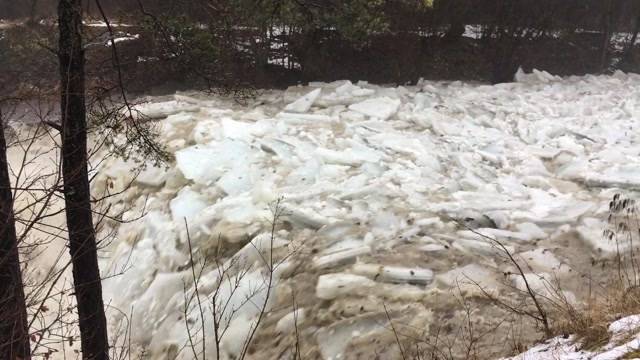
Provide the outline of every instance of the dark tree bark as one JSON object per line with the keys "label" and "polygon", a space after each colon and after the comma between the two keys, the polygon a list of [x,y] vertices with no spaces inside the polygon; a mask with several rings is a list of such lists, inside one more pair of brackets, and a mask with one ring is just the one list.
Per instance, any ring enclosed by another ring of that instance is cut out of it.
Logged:
{"label": "dark tree bark", "polygon": [[605,71],[608,66],[608,62],[609,48],[612,34],[613,10],[614,5],[613,0],[606,0],[605,6],[606,6],[602,19],[602,42],[601,49],[600,70]]}
{"label": "dark tree bark", "polygon": [[447,8],[447,12],[449,16],[449,27],[446,32],[444,36],[445,42],[453,42],[457,41],[461,39],[465,31],[465,24],[466,6],[465,2],[458,0],[449,0],[446,4]]}
{"label": "dark tree bark", "polygon": [[515,24],[514,16],[518,16],[515,11],[515,4],[510,0],[503,0],[500,2],[496,2],[496,13],[495,22],[487,40],[489,45],[491,60],[491,70],[490,79],[493,84],[505,83],[513,81],[519,65],[517,54],[523,40],[521,32]]}
{"label": "dark tree bark", "polygon": [[637,10],[634,22],[634,26],[631,38],[625,48],[623,55],[623,61],[628,62],[633,60],[633,49],[634,51],[636,41],[640,32],[640,6]]}
{"label": "dark tree bark", "polygon": [[59,59],[61,82],[62,155],[62,165],[67,224],[70,250],[73,268],[74,290],[77,298],[82,355],[83,359],[99,360],[108,359],[108,339],[100,276],[97,258],[97,248],[95,230],[93,225],[87,164],[87,140],[85,94],[85,75],[84,71],[85,59],[82,43],[82,0],[60,0],[58,4],[59,28]]}
{"label": "dark tree bark", "polygon": [[31,0],[29,12],[29,18],[27,24],[32,26],[36,24],[37,23],[37,19],[38,1],[40,0]]}
{"label": "dark tree bark", "polygon": [[30,345],[25,301],[14,218],[13,209],[13,197],[11,189],[6,154],[6,144],[2,117],[0,112],[0,359],[30,359]]}

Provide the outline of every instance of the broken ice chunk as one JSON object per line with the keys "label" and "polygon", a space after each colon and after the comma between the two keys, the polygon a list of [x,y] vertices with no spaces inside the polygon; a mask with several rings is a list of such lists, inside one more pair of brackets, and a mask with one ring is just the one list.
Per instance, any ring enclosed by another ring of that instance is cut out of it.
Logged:
{"label": "broken ice chunk", "polygon": [[436,252],[445,250],[448,248],[441,244],[437,244],[433,243],[435,244],[430,244],[424,245],[419,248],[419,250],[426,252]]}
{"label": "broken ice chunk", "polygon": [[570,270],[569,266],[559,260],[549,249],[539,248],[517,254],[520,259],[524,260],[529,268],[537,272],[560,273],[568,272]]}
{"label": "broken ice chunk", "polygon": [[496,222],[490,217],[485,214],[480,213],[472,210],[463,210],[460,215],[461,215],[459,221],[467,227],[471,229],[486,228],[490,228],[494,229],[498,228]]}
{"label": "broken ice chunk", "polygon": [[417,285],[427,285],[433,281],[434,275],[430,269],[420,268],[414,268],[394,266],[387,266],[372,264],[356,264],[352,267],[354,273],[370,277],[378,281],[396,283],[405,283]]}
{"label": "broken ice chunk", "polygon": [[283,109],[288,112],[299,113],[304,113],[308,111],[316,100],[321,94],[321,89],[319,88],[310,92],[293,102],[288,105]]}
{"label": "broken ice chunk", "polygon": [[496,279],[496,275],[495,271],[488,269],[477,264],[472,263],[463,267],[456,268],[445,273],[437,275],[436,281],[447,288],[457,288],[464,292],[482,294],[486,291],[492,293],[502,286]]}
{"label": "broken ice chunk", "polygon": [[191,138],[198,144],[204,144],[209,142],[215,139],[219,139],[221,134],[222,134],[221,125],[217,119],[206,119],[202,120],[199,120],[194,127],[191,133]]}
{"label": "broken ice chunk", "polygon": [[196,112],[200,110],[199,106],[187,103],[183,101],[175,100],[169,100],[171,101],[159,102],[147,102],[136,105],[132,115],[137,118],[141,114],[145,117],[151,119],[159,119],[182,112]]}
{"label": "broken ice chunk", "polygon": [[136,178],[136,182],[144,185],[153,186],[158,186],[163,185],[167,177],[167,169],[157,166],[149,165],[140,172]]}
{"label": "broken ice chunk", "polygon": [[487,237],[498,240],[498,241],[505,240],[509,241],[513,240],[517,241],[526,242],[536,239],[532,234],[525,232],[517,232],[499,229],[491,228],[480,228],[474,231],[467,230],[458,232],[462,237],[469,239],[476,239],[481,240]]}
{"label": "broken ice chunk", "polygon": [[352,247],[344,249],[340,249],[321,256],[317,257],[313,260],[314,266],[318,268],[324,268],[333,267],[352,261],[356,258],[361,255],[367,254],[371,252],[371,247],[364,245],[366,246],[360,246]]}
{"label": "broken ice chunk", "polygon": [[176,160],[177,166],[186,178],[203,185],[209,185],[219,179],[223,174],[225,169],[229,169],[239,164],[246,164],[251,162],[253,150],[246,142],[227,139],[222,142],[211,146],[195,145],[176,152]]}
{"label": "broken ice chunk", "polygon": [[133,317],[133,326],[141,331],[136,333],[132,339],[135,341],[148,341],[153,333],[155,324],[160,323],[166,315],[176,306],[175,301],[175,295],[184,290],[184,286],[185,280],[182,273],[164,273],[160,272],[155,277],[150,285],[140,288],[146,288],[143,294],[131,304],[131,310],[135,309],[140,316]]}
{"label": "broken ice chunk", "polygon": [[590,171],[586,171],[573,178],[576,180],[581,181],[588,186],[597,187],[616,187],[622,189],[636,190],[640,189],[640,172],[638,169],[637,164],[625,164],[623,165],[615,164],[608,167],[603,172]]}
{"label": "broken ice chunk", "polygon": [[[534,292],[543,296],[548,299],[552,299],[566,301],[571,304],[577,304],[575,295],[570,291],[558,289],[558,287],[552,275],[547,273],[527,273],[523,275],[517,274],[512,274],[510,277],[513,284],[520,291],[526,292],[530,289]],[[527,281],[525,282],[525,277]]]}
{"label": "broken ice chunk", "polygon": [[329,116],[321,114],[310,114],[292,113],[282,112],[277,114],[277,118],[284,120],[290,125],[303,124],[317,122],[330,122],[334,119]]}
{"label": "broken ice chunk", "polygon": [[386,120],[396,113],[401,103],[400,100],[394,99],[387,97],[382,97],[378,98],[368,99],[358,103],[349,106],[349,109],[361,113],[365,115],[383,120]]}
{"label": "broken ice chunk", "polygon": [[305,321],[305,312],[304,308],[300,308],[293,311],[289,313],[284,316],[277,322],[276,327],[276,332],[283,333],[293,331],[297,325],[298,326]]}
{"label": "broken ice chunk", "polygon": [[181,190],[175,198],[170,201],[171,214],[174,222],[182,225],[186,217],[187,222],[191,222],[201,211],[207,207],[206,199],[203,196],[187,187]]}
{"label": "broken ice chunk", "polygon": [[374,90],[361,88],[360,86],[354,85],[349,81],[346,81],[344,84],[336,88],[336,94],[342,95],[344,96],[348,95],[357,96],[368,96],[374,94],[375,92]]}
{"label": "broken ice chunk", "polygon": [[221,177],[216,183],[227,195],[236,195],[251,190],[253,182],[251,178],[250,167],[245,163],[239,163]]}
{"label": "broken ice chunk", "polygon": [[613,255],[620,251],[623,253],[629,251],[630,241],[617,241],[614,239],[610,240],[605,236],[603,236],[603,229],[607,229],[607,224],[606,222],[596,218],[585,218],[579,226],[577,226],[576,230],[580,236],[581,240],[583,241],[591,247],[599,254],[605,257]]}
{"label": "broken ice chunk", "polygon": [[305,209],[292,207],[291,205],[285,204],[282,207],[284,213],[287,219],[293,223],[306,227],[314,229],[318,229],[325,225],[329,223],[327,219],[309,210]]}
{"label": "broken ice chunk", "polygon": [[344,273],[335,273],[331,274],[321,275],[318,279],[316,290],[316,296],[321,299],[328,300],[334,299],[343,295],[362,295],[369,289],[375,286],[375,282],[367,277],[363,276]]}
{"label": "broken ice chunk", "polygon": [[223,133],[226,138],[241,140],[249,141],[252,137],[251,133],[252,125],[248,123],[236,121],[230,118],[223,118],[222,123]]}
{"label": "broken ice chunk", "polygon": [[353,318],[349,318],[333,324],[328,327],[319,329],[316,336],[317,341],[321,355],[323,360],[336,360],[344,358],[344,352],[353,338],[358,337],[370,336],[373,337],[379,333],[387,332],[387,319],[385,314],[367,314]]}
{"label": "broken ice chunk", "polygon": [[517,228],[519,232],[528,234],[529,235],[531,239],[542,239],[546,237],[547,236],[546,232],[534,223],[528,222],[524,222],[526,223],[521,223],[516,225],[516,229]]}
{"label": "broken ice chunk", "polygon": [[575,200],[571,194],[564,194],[554,195],[548,192],[536,189],[530,189],[532,203],[527,210],[516,210],[512,212],[511,217],[514,220],[521,220],[533,222],[544,225],[551,225],[573,223],[590,211],[595,207],[593,203],[587,201]]}
{"label": "broken ice chunk", "polygon": [[328,94],[321,97],[317,102],[320,105],[325,106],[346,105],[351,104],[363,98],[363,97],[373,95],[375,90],[360,87],[352,84],[350,81],[347,81],[336,87],[334,92]]}
{"label": "broken ice chunk", "polygon": [[[495,243],[488,239],[483,238],[479,239],[477,238],[469,239],[461,238],[454,241],[452,245],[453,248],[462,252],[475,255],[477,254],[490,255],[494,255],[500,253],[503,251],[501,248],[497,247]],[[509,245],[504,245],[507,250],[512,253],[515,251],[514,247]],[[464,235],[466,232],[459,232],[460,235]],[[473,234],[474,238],[477,234]]]}
{"label": "broken ice chunk", "polygon": [[336,151],[328,149],[322,148],[317,148],[314,154],[318,156],[323,162],[328,163],[334,164],[356,166],[361,164],[366,161],[376,161],[375,154],[373,155],[360,151],[355,151],[351,149],[346,149],[342,151]]}
{"label": "broken ice chunk", "polygon": [[217,180],[222,174],[221,170],[215,165],[218,165],[218,161],[216,161],[217,152],[215,149],[196,145],[196,146],[183,149],[175,153],[177,167],[187,179],[192,180],[197,183],[208,184]]}

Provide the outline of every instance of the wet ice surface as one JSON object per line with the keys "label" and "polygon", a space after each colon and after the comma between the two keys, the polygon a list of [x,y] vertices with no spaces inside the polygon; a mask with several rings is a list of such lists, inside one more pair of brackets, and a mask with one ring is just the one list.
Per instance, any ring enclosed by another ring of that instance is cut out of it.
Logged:
{"label": "wet ice surface", "polygon": [[[203,259],[224,246],[223,262],[244,264],[247,269],[235,292],[229,282],[220,281],[219,268],[210,263],[203,270],[200,295],[209,297],[216,291],[231,300],[222,322],[230,328],[221,345],[223,358],[237,357],[266,297],[264,254],[269,252],[270,205],[282,197],[283,216],[277,229],[274,255],[278,260],[274,289],[252,351],[255,358],[288,357],[294,346],[295,327],[309,358],[331,359],[369,357],[396,358],[399,354],[382,304],[394,319],[428,334],[440,317],[435,307],[446,305],[451,286],[472,294],[475,286],[459,282],[470,279],[488,289],[497,289],[507,266],[478,232],[498,239],[527,262],[531,279],[566,278],[594,258],[609,257],[616,249],[601,238],[609,200],[617,190],[634,191],[640,188],[640,159],[639,154],[640,76],[622,74],[560,78],[541,72],[517,75],[518,82],[491,86],[483,84],[423,82],[411,87],[383,87],[345,81],[265,92],[245,106],[204,94],[179,94],[171,100],[140,105],[161,127],[161,140],[176,157],[167,169],[149,167],[140,174],[132,188],[113,200],[115,206],[134,206],[127,214],[133,220],[143,208],[147,216],[119,227],[117,238],[107,249],[101,267],[105,274],[128,270],[104,282],[104,297],[111,307],[133,311],[132,340],[155,358],[177,353],[188,341],[184,318],[185,289],[192,289],[185,218],[196,259]],[[94,191],[100,191],[109,183],[122,187],[134,177],[136,164],[111,160],[95,180]],[[201,319],[194,311],[188,318],[194,329],[199,329]],[[177,358],[192,359],[192,350],[182,349]],[[113,327],[124,317],[115,311],[110,317]],[[205,316],[206,329],[212,329],[212,316]],[[207,337],[207,353],[216,347]],[[294,318],[293,298],[301,315]],[[230,266],[232,276],[242,272]],[[519,287],[518,279],[506,279]]]}

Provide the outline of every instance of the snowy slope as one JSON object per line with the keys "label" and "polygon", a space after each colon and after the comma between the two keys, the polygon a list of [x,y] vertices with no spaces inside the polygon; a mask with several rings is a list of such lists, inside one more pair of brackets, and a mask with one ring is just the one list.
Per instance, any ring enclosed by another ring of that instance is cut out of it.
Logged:
{"label": "snowy slope", "polygon": [[[101,265],[106,276],[126,267],[125,273],[104,281],[104,300],[117,309],[133,309],[132,340],[158,359],[182,349],[188,341],[184,318],[185,289],[192,289],[185,221],[198,259],[221,245],[237,250],[249,270],[225,317],[230,333],[222,342],[224,357],[237,355],[266,295],[265,270],[258,253],[270,228],[270,204],[282,196],[285,213],[276,244],[282,264],[277,271],[269,316],[256,347],[272,350],[271,340],[291,334],[294,322],[290,305],[292,288],[302,293],[299,305],[304,312],[300,330],[321,358],[349,357],[349,346],[386,331],[386,317],[381,316],[383,300],[424,328],[429,322],[429,298],[435,289],[454,285],[456,276],[465,275],[492,286],[497,268],[492,247],[453,221],[462,221],[504,241],[510,248],[528,258],[534,272],[566,274],[574,261],[552,245],[557,237],[570,232],[579,233],[583,253],[606,257],[615,249],[600,239],[609,200],[618,188],[633,192],[640,188],[640,116],[640,76],[623,74],[560,78],[541,72],[518,74],[518,82],[492,86],[479,84],[423,82],[411,87],[382,87],[350,82],[320,83],[265,93],[248,106],[201,94],[181,94],[166,102],[141,104],[140,109],[156,118],[162,129],[160,140],[175,154],[175,163],[166,168],[147,167],[137,178],[134,186],[112,202],[119,207],[134,204],[127,214],[132,220],[144,209],[146,217],[118,227],[118,239],[109,246]],[[94,185],[94,192],[114,184],[117,190],[134,178],[136,164],[117,160],[105,163]],[[212,265],[204,269],[202,296],[213,295],[219,269]],[[120,312],[110,314],[113,327],[124,318]],[[181,359],[193,358],[189,349],[178,352]],[[201,319],[193,313],[190,320],[197,329]],[[207,330],[212,327],[212,316],[205,316]],[[354,303],[362,307],[360,312],[351,312]],[[208,337],[208,353],[216,347]],[[223,285],[223,295],[232,291]]]}
{"label": "snowy slope", "polygon": [[640,315],[631,315],[612,322],[609,326],[608,331],[612,338],[610,342],[598,350],[589,351],[580,349],[580,342],[573,337],[557,337],[535,346],[523,353],[505,360],[609,360],[637,358],[637,351],[640,350],[640,335],[637,330],[640,326]]}

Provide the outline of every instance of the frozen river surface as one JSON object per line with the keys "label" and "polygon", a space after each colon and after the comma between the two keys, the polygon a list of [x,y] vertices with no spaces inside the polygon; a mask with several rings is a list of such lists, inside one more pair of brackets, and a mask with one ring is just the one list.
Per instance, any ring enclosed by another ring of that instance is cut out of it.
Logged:
{"label": "frozen river surface", "polygon": [[[136,163],[111,160],[103,164],[93,186],[95,192],[134,185],[112,201],[114,207],[134,206],[127,214],[133,219],[144,209],[144,218],[115,227],[118,237],[106,248],[101,266],[105,275],[127,271],[104,282],[105,301],[118,310],[109,313],[113,328],[131,312],[131,341],[154,358],[194,359],[188,333],[199,345],[204,318],[207,357],[216,358],[215,323],[226,330],[220,342],[220,358],[234,358],[243,352],[244,344],[258,318],[262,320],[249,353],[255,359],[291,358],[297,343],[304,358],[397,358],[401,355],[388,319],[417,337],[433,338],[435,331],[455,332],[441,325],[461,314],[452,310],[458,295],[472,296],[477,285],[498,293],[503,282],[518,287],[518,280],[509,276],[509,265],[478,232],[496,239],[528,263],[525,271],[562,280],[587,270],[594,260],[611,257],[616,247],[602,239],[610,200],[617,191],[631,194],[640,188],[640,76],[624,74],[560,78],[541,72],[518,74],[516,83],[494,85],[423,81],[412,87],[384,87],[352,82],[315,83],[282,91],[266,91],[244,105],[205,94],[185,93],[139,105],[140,110],[155,119],[161,130],[160,140],[176,158],[167,168],[148,167],[135,178]],[[195,296],[185,221],[188,225],[204,314],[200,316]],[[279,198],[281,213],[272,239],[270,235],[273,205]],[[579,289],[567,286],[566,297],[579,296]],[[267,315],[258,316],[266,302]],[[480,326],[488,327],[488,313]]]}

